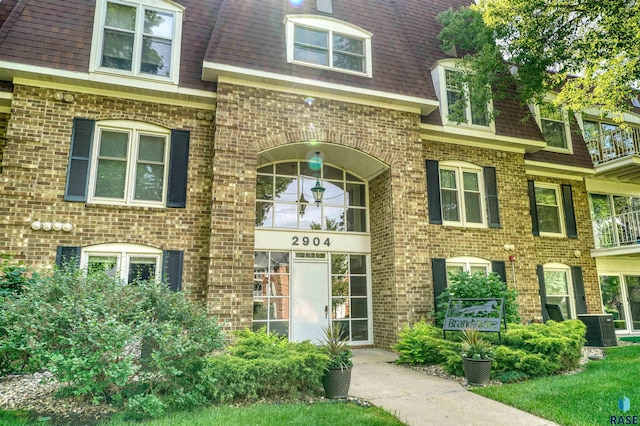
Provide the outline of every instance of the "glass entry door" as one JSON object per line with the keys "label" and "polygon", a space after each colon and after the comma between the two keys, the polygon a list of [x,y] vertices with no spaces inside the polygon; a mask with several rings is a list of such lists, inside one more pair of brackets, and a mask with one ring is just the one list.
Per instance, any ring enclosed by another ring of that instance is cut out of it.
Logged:
{"label": "glass entry door", "polygon": [[602,297],[605,313],[612,314],[616,330],[634,333],[640,332],[640,276],[618,275],[603,275],[599,277]]}
{"label": "glass entry door", "polygon": [[[291,340],[296,341],[309,340],[316,343],[320,340],[323,334],[322,328],[329,324],[329,266],[328,259],[320,257],[325,253],[307,254],[314,255],[319,258],[312,258],[294,259],[292,270],[292,291]],[[296,253],[297,256],[305,253]]]}
{"label": "glass entry door", "polygon": [[626,285],[628,304],[631,325],[631,332],[640,332],[640,276],[625,276],[624,279]]}

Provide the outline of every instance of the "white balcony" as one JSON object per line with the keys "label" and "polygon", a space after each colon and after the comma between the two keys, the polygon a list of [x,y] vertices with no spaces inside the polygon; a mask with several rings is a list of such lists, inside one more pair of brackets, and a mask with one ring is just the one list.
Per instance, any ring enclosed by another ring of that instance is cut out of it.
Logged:
{"label": "white balcony", "polygon": [[596,249],[604,249],[618,247],[640,246],[640,212],[636,211],[618,215],[616,216],[599,219],[593,221],[593,229]]}
{"label": "white balcony", "polygon": [[628,127],[625,129],[619,129],[603,132],[592,138],[585,138],[585,142],[594,165],[597,176],[621,182],[637,182],[640,177],[640,128],[632,127]]}

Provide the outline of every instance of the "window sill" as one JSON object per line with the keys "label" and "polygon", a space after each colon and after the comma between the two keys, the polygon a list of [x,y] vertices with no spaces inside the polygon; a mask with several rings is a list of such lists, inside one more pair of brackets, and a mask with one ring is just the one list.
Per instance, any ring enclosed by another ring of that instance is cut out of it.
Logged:
{"label": "window sill", "polygon": [[543,151],[553,152],[557,153],[568,154],[573,154],[573,150],[569,148],[551,147],[547,146],[549,147],[544,148]]}
{"label": "window sill", "polygon": [[164,206],[150,206],[134,205],[114,204],[102,203],[90,202],[85,203],[85,207],[89,209],[98,209],[119,210],[142,211],[151,211],[162,212],[172,210]]}
{"label": "window sill", "polygon": [[372,74],[370,73],[355,71],[335,67],[331,67],[317,64],[308,62],[296,61],[289,62],[295,65],[297,65],[314,68],[328,70],[347,74],[359,76],[363,77],[372,78]]}
{"label": "window sill", "polygon": [[559,238],[566,238],[568,237],[564,234],[554,233],[540,232],[539,235],[540,237]]}
{"label": "window sill", "polygon": [[137,75],[115,69],[99,68],[90,70],[89,74],[91,80],[99,82],[114,83],[118,83],[126,85],[130,85],[134,82],[144,88],[152,88],[157,85],[161,87],[174,86],[178,86],[179,76],[173,77],[165,77],[141,74]]}

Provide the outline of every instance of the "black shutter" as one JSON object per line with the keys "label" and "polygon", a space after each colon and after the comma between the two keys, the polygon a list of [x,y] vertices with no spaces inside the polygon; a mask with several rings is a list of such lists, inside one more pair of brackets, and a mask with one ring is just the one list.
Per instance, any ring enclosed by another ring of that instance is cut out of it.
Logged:
{"label": "black shutter", "polygon": [[165,206],[173,208],[186,208],[187,185],[189,153],[190,135],[190,131],[180,130],[171,130],[171,137],[167,202]]}
{"label": "black shutter", "polygon": [[528,180],[528,190],[530,205],[530,211],[532,222],[532,231],[534,236],[540,236],[536,202],[535,193],[535,184],[533,180]]}
{"label": "black shutter", "polygon": [[541,309],[544,323],[545,322],[550,319],[545,306],[547,302],[545,282],[544,279],[544,270],[542,265],[537,265],[537,273],[539,285],[539,292],[541,303]]}
{"label": "black shutter", "polygon": [[496,170],[494,167],[484,167],[483,170],[486,195],[488,222],[489,228],[501,228],[499,209]]}
{"label": "black shutter", "polygon": [[438,161],[430,160],[426,160],[427,195],[428,195],[429,222],[433,224],[443,224],[442,218],[439,173],[439,168]]}
{"label": "black shutter", "polygon": [[87,198],[88,184],[92,145],[95,121],[90,119],[74,118],[68,167],[64,199],[65,201],[80,202],[86,202]]}
{"label": "black shutter", "polygon": [[503,261],[492,261],[491,264],[492,272],[496,273],[505,284],[507,283],[506,266],[505,262]]}
{"label": "black shutter", "polygon": [[562,190],[563,205],[564,209],[567,234],[568,238],[578,238],[577,228],[575,215],[574,210],[571,185],[563,184],[562,186],[561,184]]}
{"label": "black shutter", "polygon": [[573,266],[575,267],[571,267],[572,278],[574,290],[576,305],[576,310],[577,314],[587,314],[587,307],[582,272],[582,268],[578,266]]}
{"label": "black shutter", "polygon": [[432,258],[432,277],[433,281],[434,301],[434,307],[436,312],[438,310],[437,301],[437,297],[446,290],[447,284],[447,279],[446,260],[442,259]]}
{"label": "black shutter", "polygon": [[183,251],[175,250],[165,250],[163,253],[162,272],[163,278],[166,278],[169,286],[172,291],[180,291],[182,287],[183,259]]}
{"label": "black shutter", "polygon": [[81,247],[62,246],[58,246],[56,254],[56,264],[59,268],[65,265],[74,265],[79,267],[80,261]]}

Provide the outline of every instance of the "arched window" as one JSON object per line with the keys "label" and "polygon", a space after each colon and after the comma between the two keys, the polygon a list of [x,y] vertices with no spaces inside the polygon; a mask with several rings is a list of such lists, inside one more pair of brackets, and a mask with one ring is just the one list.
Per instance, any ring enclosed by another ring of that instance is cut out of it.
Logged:
{"label": "arched window", "polygon": [[449,278],[450,274],[455,274],[461,272],[466,272],[470,274],[481,272],[485,275],[491,273],[491,262],[485,259],[474,257],[454,257],[446,259],[447,281],[449,285]]}
{"label": "arched window", "polygon": [[[368,232],[367,185],[364,180],[342,169],[324,163],[315,171],[312,162],[302,161],[284,161],[263,166],[258,169],[256,197],[256,227],[270,229],[298,229],[349,232]],[[311,189],[319,181],[325,189],[322,203],[316,206]]]}
{"label": "arched window", "polygon": [[179,71],[182,19],[184,7],[171,1],[151,0],[103,0],[97,2],[94,24],[90,71],[121,75],[125,77],[133,77],[177,84]]}

